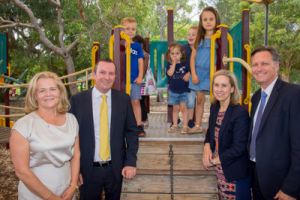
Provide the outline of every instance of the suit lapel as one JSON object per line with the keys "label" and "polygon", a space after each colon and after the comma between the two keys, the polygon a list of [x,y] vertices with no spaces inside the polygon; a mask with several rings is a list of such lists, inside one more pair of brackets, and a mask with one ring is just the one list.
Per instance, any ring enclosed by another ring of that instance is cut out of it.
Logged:
{"label": "suit lapel", "polygon": [[[112,120],[117,118],[116,114],[117,116],[117,111],[118,105],[117,105],[118,103],[116,94],[114,90],[115,89],[111,89],[111,120],[110,135],[110,141],[112,141],[114,130],[115,124],[115,120]],[[112,142],[111,143],[112,145]]]}
{"label": "suit lapel", "polygon": [[258,133],[260,132],[270,113],[270,112],[272,109],[276,101],[279,94],[278,90],[281,88],[282,80],[279,78],[278,78],[274,86],[268,101],[265,109],[263,113],[263,114],[260,125],[258,132]]}
{"label": "suit lapel", "polygon": [[225,115],[222,122],[219,132],[219,143],[220,143],[222,135],[223,135],[224,131],[224,129],[225,131],[228,124],[228,122],[231,116],[233,110],[233,106],[229,105],[225,113]]}

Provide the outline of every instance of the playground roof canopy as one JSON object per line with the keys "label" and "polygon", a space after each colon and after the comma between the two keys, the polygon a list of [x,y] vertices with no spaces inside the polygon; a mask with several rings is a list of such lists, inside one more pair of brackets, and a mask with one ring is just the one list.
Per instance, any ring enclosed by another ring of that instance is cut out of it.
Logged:
{"label": "playground roof canopy", "polygon": [[[251,2],[264,4],[263,0],[242,0],[245,1]],[[268,3],[269,4],[273,3],[275,0],[266,0]]]}

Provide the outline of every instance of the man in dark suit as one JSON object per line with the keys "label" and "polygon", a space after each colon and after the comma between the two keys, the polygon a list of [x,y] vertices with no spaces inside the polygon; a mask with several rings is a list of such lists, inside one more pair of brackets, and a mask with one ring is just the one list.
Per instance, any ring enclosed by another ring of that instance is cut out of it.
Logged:
{"label": "man in dark suit", "polygon": [[257,48],[253,51],[251,56],[252,66],[252,74],[261,87],[252,97],[251,121],[248,147],[250,155],[250,159],[252,164],[252,191],[254,200],[269,199],[292,200],[300,198],[300,133],[299,129],[300,119],[300,86],[282,81],[278,76],[278,72],[280,61],[280,57],[277,51],[272,47],[265,46]]}
{"label": "man in dark suit", "polygon": [[114,63],[108,58],[99,61],[95,66],[92,75],[96,85],[91,89],[84,91],[72,96],[70,101],[71,107],[70,112],[74,114],[78,121],[79,125],[79,134],[81,155],[80,164],[80,172],[79,176],[80,196],[80,200],[99,200],[103,189],[105,189],[105,200],[115,200],[120,199],[122,180],[123,177],[130,179],[136,175],[136,166],[138,143],[137,126],[129,95],[111,88],[114,82],[116,75],[116,68]]}

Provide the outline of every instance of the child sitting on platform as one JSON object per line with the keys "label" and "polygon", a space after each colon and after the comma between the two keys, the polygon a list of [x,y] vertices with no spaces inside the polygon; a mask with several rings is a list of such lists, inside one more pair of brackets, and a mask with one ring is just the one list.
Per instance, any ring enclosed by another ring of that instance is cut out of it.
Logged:
{"label": "child sitting on platform", "polygon": [[189,82],[184,80],[183,78],[188,71],[189,73],[189,66],[186,66],[185,62],[186,58],[185,54],[182,47],[179,43],[174,42],[170,45],[168,50],[165,55],[165,57],[168,62],[166,67],[168,78],[169,83],[168,104],[173,106],[173,125],[167,131],[171,133],[179,130],[178,126],[177,121],[179,115],[179,111],[181,110],[183,118],[184,125],[180,132],[182,134],[186,134],[189,129],[188,124],[188,115],[186,105],[188,101],[187,95],[188,91],[188,86]]}

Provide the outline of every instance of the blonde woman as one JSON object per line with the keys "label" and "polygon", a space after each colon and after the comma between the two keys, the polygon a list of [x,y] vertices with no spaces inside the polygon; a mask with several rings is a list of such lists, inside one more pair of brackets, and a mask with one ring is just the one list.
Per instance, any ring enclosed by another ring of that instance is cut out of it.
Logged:
{"label": "blonde woman", "polygon": [[42,72],[35,75],[30,82],[27,93],[25,105],[25,110],[26,116],[18,120],[13,127],[10,140],[11,154],[16,175],[20,178],[18,189],[19,200],[37,200],[41,199],[52,200],[60,199],[67,200],[71,199],[75,200],[75,189],[76,191],[80,165],[80,156],[78,132],[78,124],[76,119],[72,114],[66,113],[70,105],[67,98],[65,87],[57,75],[51,72]]}
{"label": "blonde woman", "polygon": [[227,70],[220,70],[214,74],[212,85],[212,95],[213,93],[212,103],[210,111],[209,126],[204,144],[203,163],[205,169],[209,170],[209,167],[213,166],[216,173],[219,191],[219,196],[220,200],[224,199],[251,200],[250,185],[250,163],[248,158],[247,145],[249,130],[249,115],[246,109],[239,105],[240,96],[236,77],[233,73]]}

